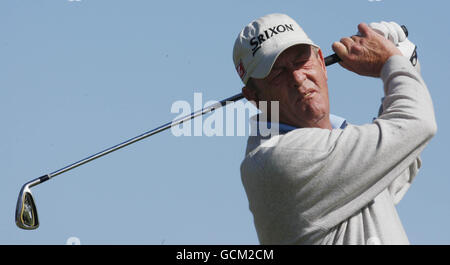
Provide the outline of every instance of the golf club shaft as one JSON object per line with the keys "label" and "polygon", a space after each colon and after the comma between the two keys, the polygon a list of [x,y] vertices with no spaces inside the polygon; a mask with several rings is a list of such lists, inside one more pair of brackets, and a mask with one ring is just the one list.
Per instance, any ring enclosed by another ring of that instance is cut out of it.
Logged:
{"label": "golf club shaft", "polygon": [[[137,136],[102,151],[85,158],[81,160],[71,164],[51,173],[45,175],[33,181],[34,186],[48,180],[49,179],[73,169],[96,159],[115,151],[153,135],[192,119],[196,117],[201,116],[214,110],[233,102],[240,100],[245,97],[240,93],[225,99],[219,102],[208,107],[192,113],[191,114],[178,119],[167,123],[161,126]],[[340,61],[339,57],[335,54],[334,54],[325,58],[326,67],[337,62]]]}
{"label": "golf club shaft", "polygon": [[128,140],[109,148],[97,153],[79,161],[60,169],[51,173],[47,175],[49,179],[50,178],[54,177],[77,167],[108,154],[131,144],[163,131],[167,129],[180,124],[186,121],[190,120],[194,118],[210,112],[227,104],[234,102],[243,98],[242,94],[237,94],[237,95],[230,97],[208,107],[198,111],[191,113],[191,114],[165,124],[150,131],[144,133]]}

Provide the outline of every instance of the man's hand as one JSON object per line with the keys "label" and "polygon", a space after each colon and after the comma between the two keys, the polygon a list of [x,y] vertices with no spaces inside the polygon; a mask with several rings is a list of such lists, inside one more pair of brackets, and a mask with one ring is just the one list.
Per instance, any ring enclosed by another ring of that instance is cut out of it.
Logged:
{"label": "man's hand", "polygon": [[363,23],[358,25],[358,30],[361,35],[359,36],[355,36],[343,38],[338,42],[333,43],[332,48],[342,61],[340,63],[341,66],[351,71],[364,76],[380,77],[381,70],[386,61],[392,56],[397,55],[403,55],[400,51],[393,43],[376,32],[373,29],[369,28],[367,24]]}
{"label": "man's hand", "polygon": [[408,58],[417,71],[420,73],[420,65],[418,61],[416,50],[416,45],[409,40],[407,35],[404,31],[400,25],[395,22],[388,22],[382,21],[378,23],[374,22],[369,24],[369,27],[389,40],[394,43],[404,56]]}

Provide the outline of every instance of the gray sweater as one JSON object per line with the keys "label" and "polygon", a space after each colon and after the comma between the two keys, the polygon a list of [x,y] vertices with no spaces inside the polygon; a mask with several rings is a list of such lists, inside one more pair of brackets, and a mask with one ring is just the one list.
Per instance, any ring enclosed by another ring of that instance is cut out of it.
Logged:
{"label": "gray sweater", "polygon": [[241,165],[241,177],[249,202],[260,244],[410,244],[394,206],[401,200],[421,165],[419,155],[436,132],[437,128],[431,97],[425,84],[420,75],[405,57],[393,56],[385,64],[381,72],[385,93],[381,115],[370,124],[358,126],[350,124],[344,129],[299,128],[283,134],[265,136],[249,136],[245,157]]}

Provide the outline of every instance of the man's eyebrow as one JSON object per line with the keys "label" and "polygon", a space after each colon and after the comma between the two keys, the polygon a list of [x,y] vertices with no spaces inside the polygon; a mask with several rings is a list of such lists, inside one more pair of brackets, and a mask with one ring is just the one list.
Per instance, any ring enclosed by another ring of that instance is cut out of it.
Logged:
{"label": "man's eyebrow", "polygon": [[[295,61],[296,60],[303,58],[309,58],[312,52],[311,50],[311,53],[307,51],[305,52],[303,51],[298,53],[293,57]],[[280,70],[284,67],[275,64],[274,66],[273,64],[272,71],[275,70]]]}
{"label": "man's eyebrow", "polygon": [[309,57],[311,53],[307,52],[301,52],[297,54],[294,58],[294,59],[298,59],[304,57]]}

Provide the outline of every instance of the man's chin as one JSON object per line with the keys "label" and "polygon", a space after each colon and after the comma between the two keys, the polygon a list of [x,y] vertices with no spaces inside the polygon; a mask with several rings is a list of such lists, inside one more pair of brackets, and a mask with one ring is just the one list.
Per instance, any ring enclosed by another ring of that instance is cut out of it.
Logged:
{"label": "man's chin", "polygon": [[311,116],[308,120],[303,122],[305,125],[300,127],[309,128],[320,128],[327,129],[331,128],[331,124],[329,118],[329,114],[321,114],[319,115]]}
{"label": "man's chin", "polygon": [[331,129],[331,124],[329,118],[329,114],[324,114],[314,120],[315,127],[326,129]]}

